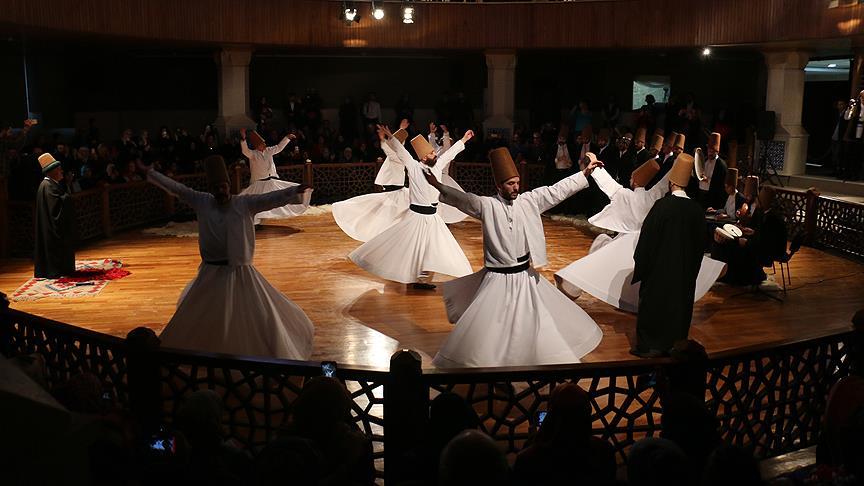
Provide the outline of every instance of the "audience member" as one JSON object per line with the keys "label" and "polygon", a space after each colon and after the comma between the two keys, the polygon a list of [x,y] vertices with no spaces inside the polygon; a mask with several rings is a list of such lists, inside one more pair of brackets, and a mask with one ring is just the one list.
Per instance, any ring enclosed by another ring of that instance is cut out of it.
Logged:
{"label": "audience member", "polygon": [[441,453],[438,484],[449,486],[472,486],[483,484],[506,486],[510,483],[510,473],[507,461],[499,446],[485,433],[475,430],[465,430],[454,437],[447,445]]}

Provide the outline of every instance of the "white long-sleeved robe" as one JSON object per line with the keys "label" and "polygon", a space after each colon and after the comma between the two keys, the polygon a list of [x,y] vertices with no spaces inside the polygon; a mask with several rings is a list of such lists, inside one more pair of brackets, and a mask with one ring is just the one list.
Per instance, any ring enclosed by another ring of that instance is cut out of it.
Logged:
{"label": "white long-sleeved robe", "polygon": [[233,195],[225,205],[219,205],[211,194],[194,190],[151,169],[147,179],[190,205],[196,212],[199,230],[199,249],[202,260],[197,276],[182,292],[174,315],[160,335],[165,346],[211,352],[263,356],[288,359],[307,359],[311,354],[314,328],[310,320],[300,308],[267,282],[252,264],[255,246],[254,214],[291,203],[297,203],[302,196],[293,188],[256,195]]}
{"label": "white long-sleeved robe", "polygon": [[[433,272],[459,277],[471,273],[471,267],[461,248],[453,237],[440,214],[422,214],[409,209],[399,221],[349,254],[349,258],[360,267],[382,278],[406,284],[417,282],[422,273]],[[404,165],[409,179],[409,204],[424,207],[434,207],[438,205],[439,192],[427,182],[423,170],[428,167],[439,179],[456,155],[464,149],[464,143],[460,140],[439,157],[435,166],[430,167],[414,159],[399,141],[391,137],[387,142]]]}
{"label": "white long-sleeved robe", "polygon": [[[273,157],[284,149],[289,142],[289,138],[285,137],[277,145],[266,147],[263,151],[249,150],[246,141],[241,141],[240,145],[242,154],[249,160],[250,170],[250,185],[240,193],[244,195],[262,194],[298,186],[299,184],[278,179],[278,175]],[[281,219],[299,215],[306,211],[311,201],[311,191],[306,191],[300,204],[289,204],[258,213],[254,217],[254,224],[259,224],[262,219]]]}
{"label": "white long-sleeved robe", "polygon": [[[577,362],[598,345],[602,338],[602,331],[586,313],[534,270],[533,266],[541,266],[547,264],[546,243],[540,214],[589,185],[581,171],[551,186],[541,187],[520,195],[513,201],[505,201],[500,196],[483,197],[449,188],[442,188],[442,200],[481,220],[484,246],[484,268],[477,273],[443,284],[443,294],[449,320],[457,325],[438,352],[433,362],[437,367],[473,367],[518,366]],[[530,263],[528,269],[517,273],[499,273],[488,269],[520,266],[520,259],[529,253]]]}
{"label": "white long-sleeved robe", "polygon": [[[596,169],[592,175],[599,186],[610,199],[610,203],[588,221],[594,225],[620,233],[614,239],[606,235],[599,235],[592,244],[588,255],[557,271],[555,277],[561,288],[570,296],[578,296],[582,289],[595,297],[625,311],[636,312],[638,308],[639,283],[632,285],[632,276],[635,265],[633,254],[643,222],[654,203],[668,193],[668,173],[650,189],[638,188],[632,190],[621,187],[604,169]],[[704,256],[697,283],[695,301],[704,296],[719,276],[725,264]]]}

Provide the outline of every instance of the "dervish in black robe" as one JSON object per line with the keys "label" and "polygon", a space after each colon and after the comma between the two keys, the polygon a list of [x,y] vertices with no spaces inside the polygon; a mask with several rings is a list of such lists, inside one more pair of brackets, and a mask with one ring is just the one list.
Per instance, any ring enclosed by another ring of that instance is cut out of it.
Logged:
{"label": "dervish in black robe", "polygon": [[70,193],[65,185],[46,177],[41,183],[37,191],[35,218],[36,222],[35,248],[34,255],[34,276],[38,278],[56,278],[72,275],[75,269],[75,219],[73,201]]}
{"label": "dervish in black robe", "polygon": [[687,339],[692,316],[696,283],[705,247],[706,227],[703,210],[699,204],[683,195],[683,191],[677,191],[671,195],[657,201],[645,219],[634,254],[635,265],[633,283],[641,282],[639,293],[639,309],[637,319],[637,344],[634,351],[641,355],[660,355],[668,352],[676,341]]}

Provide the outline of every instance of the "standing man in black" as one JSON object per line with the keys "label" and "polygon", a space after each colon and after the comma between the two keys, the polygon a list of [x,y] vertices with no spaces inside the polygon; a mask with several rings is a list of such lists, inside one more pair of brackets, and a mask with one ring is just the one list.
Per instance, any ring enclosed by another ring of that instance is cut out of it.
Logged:
{"label": "standing man in black", "polygon": [[706,148],[707,156],[704,162],[703,173],[701,179],[694,178],[699,190],[693,192],[704,209],[709,207],[718,208],[722,207],[725,202],[727,195],[725,189],[727,166],[724,160],[719,157],[721,138],[719,133],[714,132],[710,134],[708,143]]}
{"label": "standing man in black", "polygon": [[38,189],[36,201],[36,227],[34,261],[34,276],[38,278],[57,278],[73,274],[75,267],[74,245],[75,241],[75,219],[73,203],[70,192],[62,182],[63,176],[61,165],[51,154],[45,153],[38,157],[44,178]]}
{"label": "standing man in black", "polygon": [[633,276],[633,283],[641,282],[639,293],[639,309],[637,319],[637,343],[630,353],[640,357],[657,357],[666,355],[677,341],[687,339],[692,316],[696,283],[702,260],[707,230],[703,211],[699,204],[687,197],[685,190],[694,167],[694,158],[688,154],[682,153],[676,157],[674,165],[669,174],[670,195],[657,201],[645,219],[634,254],[635,266]]}

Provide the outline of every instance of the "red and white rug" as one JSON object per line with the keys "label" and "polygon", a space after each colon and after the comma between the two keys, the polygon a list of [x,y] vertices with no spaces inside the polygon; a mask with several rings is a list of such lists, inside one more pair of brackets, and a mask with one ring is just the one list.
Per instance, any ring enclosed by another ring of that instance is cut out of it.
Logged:
{"label": "red and white rug", "polygon": [[130,272],[121,268],[123,262],[113,259],[106,259],[102,260],[90,260],[76,261],[76,270],[74,275],[57,279],[31,278],[9,296],[12,301],[30,301],[45,298],[72,298],[94,296],[101,292],[109,282],[127,276]]}

